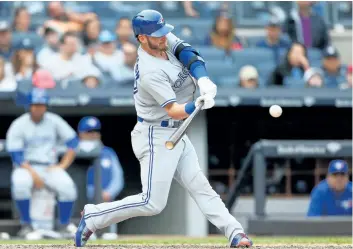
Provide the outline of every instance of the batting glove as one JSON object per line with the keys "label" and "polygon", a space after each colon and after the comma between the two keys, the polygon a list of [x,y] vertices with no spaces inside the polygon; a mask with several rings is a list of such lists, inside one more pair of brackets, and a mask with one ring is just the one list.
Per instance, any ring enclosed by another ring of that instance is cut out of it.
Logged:
{"label": "batting glove", "polygon": [[200,90],[200,94],[202,95],[209,94],[213,99],[216,96],[217,92],[217,88],[216,84],[215,84],[207,77],[200,77],[197,82],[199,86]]}
{"label": "batting glove", "polygon": [[198,107],[203,101],[204,103],[202,107],[201,110],[208,109],[212,108],[215,104],[215,102],[212,96],[211,96],[207,94],[200,96],[196,99],[195,104],[196,107]]}

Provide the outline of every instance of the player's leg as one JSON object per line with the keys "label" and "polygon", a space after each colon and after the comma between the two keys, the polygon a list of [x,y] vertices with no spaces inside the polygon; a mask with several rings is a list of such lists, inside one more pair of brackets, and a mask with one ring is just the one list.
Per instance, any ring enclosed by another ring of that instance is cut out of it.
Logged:
{"label": "player's leg", "polygon": [[[58,168],[45,172],[46,175],[44,179],[46,186],[57,194],[58,202],[60,228],[59,230],[69,237],[69,231],[66,231],[70,222],[71,217],[73,212],[74,204],[77,198],[77,191],[76,186],[69,174],[65,170]],[[73,235],[75,231],[71,231],[71,235]]]}
{"label": "player's leg", "polygon": [[210,222],[223,232],[231,243],[237,234],[244,234],[243,226],[231,215],[218,194],[212,188],[208,180],[203,173],[200,167],[196,152],[188,137],[186,135],[182,140],[185,144],[185,148],[179,163],[174,177],[183,187],[187,189],[191,196],[195,201],[200,209]]}
{"label": "player's leg", "polygon": [[[97,230],[125,220],[133,217],[142,216],[150,216],[158,214],[164,209],[167,203],[170,187],[183,147],[178,146],[172,151],[166,149],[164,144],[170,133],[154,127],[140,124],[132,133],[132,145],[134,152],[140,163],[141,173],[142,193],[137,195],[129,196],[119,201],[103,203],[96,205],[89,204],[84,207],[84,220],[80,220],[89,230],[87,240],[91,233]],[[76,246],[84,246],[86,238],[76,238]],[[76,233],[84,234],[85,231]]]}
{"label": "player's leg", "polygon": [[28,170],[21,168],[17,168],[13,170],[11,178],[11,183],[12,197],[15,201],[20,216],[20,220],[22,227],[18,234],[20,237],[24,237],[28,233],[32,231],[30,213],[30,207],[31,193],[33,185],[33,181],[32,177],[28,171]]}

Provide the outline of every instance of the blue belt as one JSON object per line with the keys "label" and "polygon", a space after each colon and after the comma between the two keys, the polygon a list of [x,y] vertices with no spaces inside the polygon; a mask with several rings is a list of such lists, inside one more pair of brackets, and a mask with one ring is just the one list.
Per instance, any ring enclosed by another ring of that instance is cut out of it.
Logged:
{"label": "blue belt", "polygon": [[156,125],[160,125],[162,127],[176,128],[180,127],[180,126],[183,122],[182,120],[178,121],[174,120],[164,120],[160,122],[155,122],[147,121],[142,118],[138,116],[137,117],[138,122],[144,122],[148,124]]}

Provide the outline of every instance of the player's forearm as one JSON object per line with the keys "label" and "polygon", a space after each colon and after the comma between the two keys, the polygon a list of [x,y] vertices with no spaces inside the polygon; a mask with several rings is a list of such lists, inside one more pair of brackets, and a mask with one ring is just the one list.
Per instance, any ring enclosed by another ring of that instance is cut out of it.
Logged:
{"label": "player's forearm", "polygon": [[71,149],[68,149],[64,156],[62,158],[60,162],[60,164],[63,169],[67,169],[72,163],[74,160],[76,155],[75,150]]}
{"label": "player's forearm", "polygon": [[195,103],[193,102],[192,102],[181,104],[175,102],[166,106],[165,108],[169,116],[173,119],[177,120],[181,120],[186,118],[194,111],[195,107]]}

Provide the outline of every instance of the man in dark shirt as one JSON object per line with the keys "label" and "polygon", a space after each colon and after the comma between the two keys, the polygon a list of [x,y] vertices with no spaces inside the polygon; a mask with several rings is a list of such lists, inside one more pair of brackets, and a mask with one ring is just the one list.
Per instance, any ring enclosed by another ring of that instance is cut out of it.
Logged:
{"label": "man in dark shirt", "polygon": [[332,46],[328,46],[323,52],[322,69],[324,74],[324,78],[325,84],[326,87],[335,88],[339,87],[340,84],[345,82],[347,80],[345,79],[346,69],[341,65],[340,56],[338,50],[334,47]]}
{"label": "man in dark shirt", "polygon": [[298,8],[291,11],[289,15],[284,24],[284,30],[289,36],[293,41],[298,41],[304,44],[308,48],[312,47],[322,49],[326,48],[330,44],[330,40],[327,28],[325,22],[321,16],[317,15],[311,11],[312,2],[308,1],[297,1]]}
{"label": "man in dark shirt", "polygon": [[340,160],[334,160],[329,163],[328,175],[326,179],[320,182],[312,191],[311,195],[311,199],[307,216],[330,216],[334,215],[341,216],[352,216],[352,183],[349,179],[349,174],[348,165],[346,161]]}

